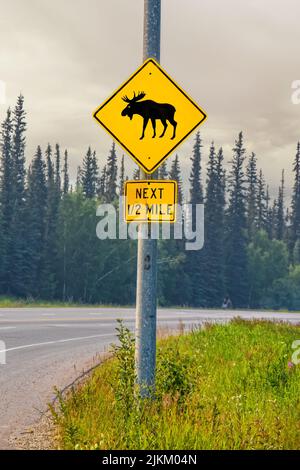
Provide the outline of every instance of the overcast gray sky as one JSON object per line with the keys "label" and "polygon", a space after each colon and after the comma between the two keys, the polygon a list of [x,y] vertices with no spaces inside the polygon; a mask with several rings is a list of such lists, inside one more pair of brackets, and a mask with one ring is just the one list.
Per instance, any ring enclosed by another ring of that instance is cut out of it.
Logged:
{"label": "overcast gray sky", "polygon": [[[205,162],[211,139],[224,147],[226,161],[230,160],[233,143],[238,132],[243,129],[248,153],[255,151],[267,179],[273,187],[278,185],[282,167],[287,169],[287,185],[291,185],[291,165],[297,142],[300,138],[300,106],[291,103],[291,83],[300,78],[299,60],[300,30],[300,0],[162,0],[162,32],[161,63],[169,73],[208,113],[208,119],[201,129],[205,150]],[[28,119],[28,135],[27,158],[31,158],[37,144],[58,143],[69,149],[72,177],[89,143],[96,149],[102,166],[112,140],[91,118],[92,111],[106,98],[141,64],[142,48],[143,0],[0,0],[0,79],[6,83],[6,104],[0,104],[0,117],[2,121],[8,104],[13,106],[20,90],[25,96]],[[177,150],[182,164],[186,168],[192,147],[193,136]],[[129,156],[125,160],[130,175],[133,165]]]}

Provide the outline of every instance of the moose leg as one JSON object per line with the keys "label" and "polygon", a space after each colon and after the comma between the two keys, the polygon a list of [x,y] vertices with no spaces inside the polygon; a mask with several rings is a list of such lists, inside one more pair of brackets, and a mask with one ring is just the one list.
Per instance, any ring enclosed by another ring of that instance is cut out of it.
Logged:
{"label": "moose leg", "polygon": [[156,120],[153,118],[151,118],[151,121],[153,129],[153,138],[157,137],[156,136]]}
{"label": "moose leg", "polygon": [[147,126],[149,119],[150,118],[144,118],[143,124],[143,128],[142,135],[140,138],[140,140],[144,138],[145,130]]}
{"label": "moose leg", "polygon": [[161,119],[161,121],[164,127],[164,129],[161,135],[160,134],[160,138],[164,136],[165,133],[167,128],[167,124],[166,119]]}
{"label": "moose leg", "polygon": [[172,139],[174,139],[176,135],[176,131],[177,123],[174,119],[174,118],[170,120],[171,125],[173,125],[173,134],[171,138]]}

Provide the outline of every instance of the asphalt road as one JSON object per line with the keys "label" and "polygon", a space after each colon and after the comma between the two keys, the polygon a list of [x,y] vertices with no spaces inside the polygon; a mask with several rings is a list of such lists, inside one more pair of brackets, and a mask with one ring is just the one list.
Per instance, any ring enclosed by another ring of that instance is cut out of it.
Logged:
{"label": "asphalt road", "polygon": [[[135,309],[127,308],[12,308],[8,309],[0,309],[0,449],[10,448],[11,437],[19,434],[36,421],[54,395],[54,387],[63,388],[69,384],[93,363],[93,359],[97,361],[100,355],[109,349],[110,344],[115,341],[116,318],[121,318],[130,329],[134,328]],[[247,318],[263,318],[288,321],[292,323],[300,323],[300,314],[270,312],[206,310],[160,309],[158,313],[158,328],[176,330],[181,322],[187,329],[205,322],[225,322],[236,316]],[[6,364],[1,364],[5,356]]]}

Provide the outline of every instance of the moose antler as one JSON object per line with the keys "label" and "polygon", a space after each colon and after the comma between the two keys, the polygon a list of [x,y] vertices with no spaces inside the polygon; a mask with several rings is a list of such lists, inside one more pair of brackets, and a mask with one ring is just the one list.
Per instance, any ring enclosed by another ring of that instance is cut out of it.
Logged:
{"label": "moose antler", "polygon": [[140,100],[146,96],[146,93],[142,92],[138,92],[137,96],[134,96],[133,100],[136,101]]}
{"label": "moose antler", "polygon": [[123,95],[122,100],[128,103],[135,102],[140,100],[146,96],[147,95],[143,92],[138,92],[137,96],[135,92],[134,93],[133,98],[131,99],[128,98],[126,94],[124,97]]}
{"label": "moose antler", "polygon": [[132,102],[131,101],[127,96],[128,95],[124,95],[122,98],[122,100],[128,103]]}

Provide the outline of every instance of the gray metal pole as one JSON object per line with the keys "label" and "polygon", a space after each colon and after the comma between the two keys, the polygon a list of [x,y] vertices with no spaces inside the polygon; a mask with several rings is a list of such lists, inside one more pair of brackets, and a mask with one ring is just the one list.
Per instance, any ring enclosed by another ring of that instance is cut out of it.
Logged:
{"label": "gray metal pole", "polygon": [[[155,382],[156,342],[156,314],[157,294],[156,290],[157,284],[157,267],[156,263],[157,253],[157,240],[150,240],[150,224],[147,228],[148,234],[148,239],[138,239],[137,274],[136,309],[136,347],[135,351],[136,377],[139,393],[142,398],[149,397],[154,390]],[[154,58],[159,62],[160,58],[160,34],[161,12],[161,0],[144,0],[144,28],[143,51],[143,59]],[[150,179],[152,178],[141,170],[141,179]],[[142,223],[139,227],[139,234],[143,229]]]}
{"label": "gray metal pole", "polygon": [[154,58],[158,63],[160,60],[160,36],[161,14],[161,0],[144,0],[144,27],[143,50],[143,59],[144,61],[149,58]]}

